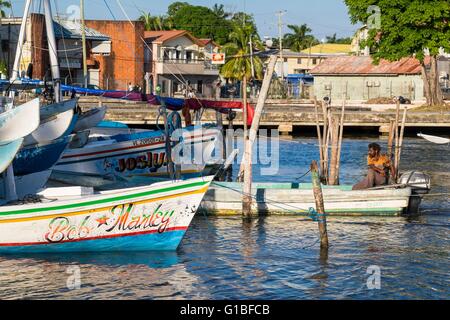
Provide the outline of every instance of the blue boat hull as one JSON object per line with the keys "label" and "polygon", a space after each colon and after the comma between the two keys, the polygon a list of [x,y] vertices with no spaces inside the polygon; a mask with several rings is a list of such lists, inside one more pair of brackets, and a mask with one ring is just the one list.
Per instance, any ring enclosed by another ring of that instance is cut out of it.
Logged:
{"label": "blue boat hull", "polygon": [[23,137],[19,139],[8,144],[0,145],[0,173],[4,172],[11,163],[21,146],[23,141]]}
{"label": "blue boat hull", "polygon": [[14,170],[14,175],[20,176],[30,174],[47,170],[54,166],[61,156],[71,139],[70,137],[65,137],[46,145],[40,145],[22,149],[16,156],[13,162]]}
{"label": "blue boat hull", "polygon": [[151,233],[147,234],[126,236],[104,239],[87,240],[70,242],[37,245],[23,246],[6,246],[0,247],[0,254],[40,253],[60,253],[75,252],[79,253],[84,252],[108,252],[121,251],[125,252],[130,251],[175,251],[183,238],[185,231],[179,230],[161,233]]}

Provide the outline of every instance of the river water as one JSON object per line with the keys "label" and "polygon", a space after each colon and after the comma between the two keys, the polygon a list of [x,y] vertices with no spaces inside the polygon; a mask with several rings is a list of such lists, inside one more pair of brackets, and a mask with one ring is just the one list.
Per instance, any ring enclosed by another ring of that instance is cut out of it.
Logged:
{"label": "river water", "polygon": [[[422,170],[431,175],[433,186],[431,193],[440,195],[426,197],[422,205],[422,215],[415,217],[336,217],[328,219],[328,233],[331,246],[326,253],[319,249],[317,224],[301,216],[279,216],[263,217],[244,223],[240,217],[212,217],[199,214],[195,217],[177,252],[159,253],[126,253],[17,256],[0,256],[0,299],[250,299],[448,299],[450,295],[449,271],[450,227],[450,200],[446,193],[450,192],[450,174],[449,147],[436,145],[418,139],[407,138],[402,157],[402,170]],[[317,159],[317,140],[310,138],[296,138],[291,141],[280,141],[279,173],[272,176],[261,176],[259,166],[255,166],[254,180],[259,181],[286,181],[309,182],[310,176],[301,177],[308,169],[311,159]],[[346,138],[343,145],[341,183],[354,183],[364,173],[367,144],[374,141],[385,147],[386,141],[375,138],[356,139]],[[73,280],[74,275],[80,275],[79,287]]]}

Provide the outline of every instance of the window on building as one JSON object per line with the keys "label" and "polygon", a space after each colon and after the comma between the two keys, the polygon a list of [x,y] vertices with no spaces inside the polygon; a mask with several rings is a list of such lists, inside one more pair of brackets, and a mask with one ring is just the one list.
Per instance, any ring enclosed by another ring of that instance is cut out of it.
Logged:
{"label": "window on building", "polygon": [[289,60],[286,58],[284,58],[284,62],[287,62]]}
{"label": "window on building", "polygon": [[193,57],[193,52],[191,51],[186,51],[186,60],[189,61],[187,62],[192,61]]}
{"label": "window on building", "polygon": [[176,55],[176,60],[180,60],[181,56],[181,51],[177,50],[176,49],[176,53],[175,57]]}
{"label": "window on building", "polygon": [[166,80],[162,80],[161,85],[161,93],[165,94],[166,92],[167,87],[166,86]]}
{"label": "window on building", "polygon": [[297,61],[298,64],[302,64],[302,58],[298,58]]}
{"label": "window on building", "polygon": [[201,94],[203,93],[203,82],[202,80],[198,80],[197,83],[197,92]]}
{"label": "window on building", "polygon": [[169,54],[169,50],[165,49],[164,48],[163,56],[163,60],[169,60],[170,58]]}
{"label": "window on building", "polygon": [[312,64],[315,65],[317,64],[317,58],[313,58],[312,60]]}

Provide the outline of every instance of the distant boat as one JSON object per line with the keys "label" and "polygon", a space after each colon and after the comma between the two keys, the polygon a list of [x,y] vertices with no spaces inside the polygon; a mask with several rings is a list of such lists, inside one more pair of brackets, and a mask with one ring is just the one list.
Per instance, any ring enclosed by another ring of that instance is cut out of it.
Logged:
{"label": "distant boat", "polygon": [[104,107],[100,107],[89,110],[86,112],[82,113],[79,117],[77,122],[73,130],[75,132],[77,132],[89,129],[96,126],[103,121],[104,118],[106,114],[107,108],[106,106],[102,106]]}
{"label": "distant boat", "polygon": [[42,121],[41,122],[38,128],[24,139],[24,146],[36,144],[40,144],[50,142],[60,138],[71,133],[73,128],[75,125],[77,120],[77,116],[72,109],[61,113]]}
{"label": "distant boat", "polygon": [[78,98],[74,98],[74,99],[67,100],[57,103],[55,103],[47,105],[41,107],[40,112],[40,116],[41,120],[44,120],[57,115],[76,108],[78,100]]}
{"label": "distant boat", "polygon": [[55,141],[44,144],[35,145],[23,148],[17,154],[13,162],[14,174],[18,176],[26,175],[47,170],[53,167],[58,160],[60,159],[61,155],[72,138],[72,136],[66,136]]}
{"label": "distant boat", "polygon": [[420,133],[419,132],[418,136],[423,138],[428,141],[437,144],[450,144],[450,139],[446,138],[444,138],[436,136],[428,135]]}
{"label": "distant boat", "polygon": [[23,139],[24,138],[20,138],[15,141],[6,144],[0,145],[0,173],[4,172],[11,163],[22,145]]}
{"label": "distant boat", "polygon": [[42,198],[40,203],[4,206],[0,207],[0,253],[56,253],[73,252],[132,251],[173,251],[177,249],[197,210],[201,201],[213,178],[213,176],[179,181],[168,181],[142,187],[98,192],[94,192],[92,188],[50,188],[38,194]]}
{"label": "distant boat", "polygon": [[39,99],[37,98],[19,106],[13,107],[0,113],[0,143],[7,143],[15,141],[28,135],[38,128],[40,121],[40,106]]}

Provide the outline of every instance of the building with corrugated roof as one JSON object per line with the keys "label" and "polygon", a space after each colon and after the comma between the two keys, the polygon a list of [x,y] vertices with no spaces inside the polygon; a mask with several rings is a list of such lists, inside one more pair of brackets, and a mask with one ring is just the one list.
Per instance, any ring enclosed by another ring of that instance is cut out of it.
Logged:
{"label": "building with corrugated roof", "polygon": [[424,94],[424,84],[421,75],[421,66],[419,61],[414,58],[405,58],[395,62],[390,62],[382,59],[378,65],[373,64],[372,58],[368,56],[340,56],[338,57],[330,57],[311,70],[311,73],[314,77],[314,94],[319,100],[326,96],[334,100],[341,100],[345,94],[347,100],[365,101],[376,98],[391,98],[395,96],[402,96],[413,101],[422,101],[425,99]]}
{"label": "building with corrugated roof", "polygon": [[[75,20],[68,20],[57,17],[54,21],[54,28],[57,46],[61,77],[61,82],[73,83],[77,82],[81,84],[84,83],[83,76],[82,35],[80,22]],[[44,16],[41,14],[31,14],[27,23],[24,47],[21,57],[20,64],[20,70],[23,74],[31,62],[33,65],[33,77],[42,79],[46,76],[50,77],[49,68],[49,59]],[[100,85],[99,78],[100,67],[95,56],[102,55],[110,56],[111,52],[111,39],[109,36],[86,26],[86,40],[88,51],[88,76],[90,84]],[[12,70],[21,22],[21,18],[3,18],[0,28],[1,46],[1,54],[0,58],[8,67],[10,75]]]}

